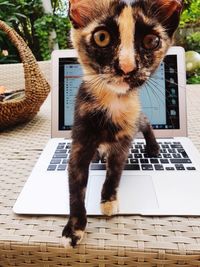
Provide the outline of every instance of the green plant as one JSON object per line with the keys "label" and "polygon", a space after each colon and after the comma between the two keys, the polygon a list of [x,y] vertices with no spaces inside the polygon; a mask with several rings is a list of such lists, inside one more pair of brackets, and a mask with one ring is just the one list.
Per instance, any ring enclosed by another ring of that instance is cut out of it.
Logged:
{"label": "green plant", "polygon": [[[198,52],[200,52],[200,0],[184,0],[185,8],[181,16],[180,26],[177,35],[177,43],[175,43],[184,47],[186,51],[192,50]],[[187,72],[187,83],[200,83],[200,71],[198,70],[197,70],[192,73]]]}
{"label": "green plant", "polygon": [[[42,60],[50,58],[52,44],[49,43],[49,38],[53,30],[55,30],[57,35],[54,41],[58,44],[61,49],[67,48],[67,38],[70,25],[69,21],[67,17],[67,3],[61,0],[52,0],[53,14],[45,14],[41,0],[6,0],[2,2],[0,1],[0,18],[3,20],[13,28],[14,28],[16,32],[22,36],[27,43],[30,48],[35,56],[37,60]],[[6,37],[5,34],[0,31],[0,63],[4,63],[20,61],[18,54],[16,50]],[[8,51],[8,56],[5,56],[1,51],[5,49]]]}
{"label": "green plant", "polygon": [[[19,56],[17,50],[11,43],[8,39],[5,33],[0,31],[0,63],[14,63],[19,61]],[[9,1],[2,1],[4,2],[0,2],[0,16],[1,20],[5,21],[8,25],[12,26],[12,24],[13,22],[18,23],[20,20],[21,19],[25,17],[24,14],[20,13],[19,6],[17,6]]]}
{"label": "green plant", "polygon": [[57,15],[46,14],[46,15],[36,21],[34,26],[35,28],[36,34],[38,37],[40,41],[40,50],[42,57],[42,58],[46,60],[50,58],[50,56],[53,44],[50,44],[48,40],[52,31],[52,29],[54,29],[56,33],[56,39],[52,40],[57,43],[58,43],[59,47],[63,49],[65,49],[69,46],[67,45],[68,41],[68,33],[70,26],[70,25],[69,21],[67,17],[61,17]]}
{"label": "green plant", "polygon": [[200,84],[200,69],[198,70],[193,74],[192,75],[188,74],[187,77],[187,83],[190,84]]}
{"label": "green plant", "polygon": [[189,26],[190,28],[191,24],[193,27],[199,25],[200,25],[200,17],[199,13],[200,7],[200,0],[189,0],[185,1],[185,8],[181,16],[180,26],[181,28]]}
{"label": "green plant", "polygon": [[200,52],[200,32],[197,32],[193,33],[188,36],[186,36],[186,44],[187,50],[193,50],[197,52]]}

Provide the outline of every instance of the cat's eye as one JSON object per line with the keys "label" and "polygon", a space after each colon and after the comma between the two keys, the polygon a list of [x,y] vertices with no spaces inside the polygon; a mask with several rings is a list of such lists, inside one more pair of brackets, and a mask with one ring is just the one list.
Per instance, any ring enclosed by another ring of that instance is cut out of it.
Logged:
{"label": "cat's eye", "polygon": [[157,48],[159,46],[160,42],[160,38],[156,35],[152,34],[149,34],[145,36],[143,40],[143,47],[148,50],[153,50]]}
{"label": "cat's eye", "polygon": [[100,31],[95,32],[93,36],[95,43],[100,47],[105,47],[110,44],[111,39],[110,35],[107,31],[103,30],[98,30]]}

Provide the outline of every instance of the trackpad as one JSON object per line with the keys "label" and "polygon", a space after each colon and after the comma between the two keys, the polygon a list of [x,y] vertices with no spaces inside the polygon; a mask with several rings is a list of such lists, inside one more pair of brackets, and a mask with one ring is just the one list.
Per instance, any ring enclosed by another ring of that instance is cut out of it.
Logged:
{"label": "trackpad", "polygon": [[[153,212],[158,208],[158,204],[151,176],[147,175],[122,175],[118,193],[119,205],[119,214],[146,214]],[[100,209],[101,191],[106,176],[100,175],[91,175],[89,180],[88,189],[87,199],[86,203],[88,215],[96,215],[101,214]]]}
{"label": "trackpad", "polygon": [[140,175],[136,176],[132,175],[128,175],[126,176],[122,176],[122,177],[119,189],[119,210],[120,214],[131,214],[135,213],[142,214],[149,213],[149,211],[152,211],[158,209],[158,204],[155,191],[153,184],[153,182],[151,176],[147,175]]}

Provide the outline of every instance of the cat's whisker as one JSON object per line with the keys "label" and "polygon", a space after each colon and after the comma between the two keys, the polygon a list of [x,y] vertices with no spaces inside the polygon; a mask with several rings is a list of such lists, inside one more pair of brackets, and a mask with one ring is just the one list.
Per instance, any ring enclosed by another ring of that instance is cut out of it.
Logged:
{"label": "cat's whisker", "polygon": [[[158,90],[162,95],[162,97],[163,95],[168,103],[169,101],[167,97],[166,99],[166,96],[161,90],[159,86],[157,87],[154,80],[148,80],[151,84],[151,85],[149,84],[150,89],[151,87],[152,92],[156,94],[156,95],[159,99],[159,102],[163,102],[163,105],[165,105],[165,100],[164,102],[162,98],[159,97],[161,96],[159,96],[157,91],[156,89],[155,91],[155,86],[157,90],[158,89]],[[172,126],[174,126],[174,124],[170,116],[169,116]],[[167,114],[170,115],[169,111],[166,109]],[[167,92],[169,92],[168,90]]]}

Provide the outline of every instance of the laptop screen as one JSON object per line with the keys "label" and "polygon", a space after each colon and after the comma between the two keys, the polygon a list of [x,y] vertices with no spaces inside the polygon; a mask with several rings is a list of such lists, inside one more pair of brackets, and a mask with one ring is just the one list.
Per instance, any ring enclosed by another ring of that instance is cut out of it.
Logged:
{"label": "laptop screen", "polygon": [[[152,76],[140,89],[140,94],[142,109],[143,111],[149,119],[154,129],[180,129],[179,112],[178,85],[177,68],[177,55],[167,55],[157,70]],[[73,123],[75,98],[82,80],[82,76],[83,74],[82,69],[76,58],[60,58],[59,61],[59,130],[71,130]]]}

